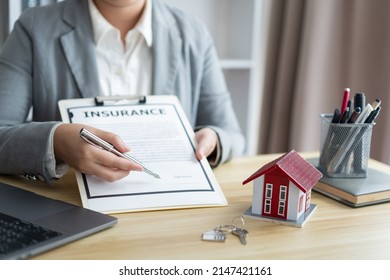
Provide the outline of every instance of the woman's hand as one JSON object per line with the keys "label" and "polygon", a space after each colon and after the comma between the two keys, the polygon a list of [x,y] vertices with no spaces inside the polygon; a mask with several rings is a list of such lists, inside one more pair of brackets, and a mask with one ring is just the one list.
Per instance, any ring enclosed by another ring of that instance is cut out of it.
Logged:
{"label": "woman's hand", "polygon": [[115,155],[107,151],[98,148],[84,141],[79,135],[80,130],[85,127],[99,137],[111,144],[121,152],[127,152],[130,150],[121,139],[120,137],[112,133],[79,124],[61,124],[56,129],[54,133],[54,151],[56,159],[62,160],[80,172],[96,176],[110,182],[118,180],[127,176],[132,171],[141,171],[143,170],[141,166],[135,163]]}
{"label": "woman's hand", "polygon": [[196,155],[199,160],[202,160],[205,156],[206,158],[208,157],[214,153],[216,153],[217,144],[218,142],[218,138],[217,134],[213,129],[205,127],[195,132],[195,137],[198,145],[197,146]]}

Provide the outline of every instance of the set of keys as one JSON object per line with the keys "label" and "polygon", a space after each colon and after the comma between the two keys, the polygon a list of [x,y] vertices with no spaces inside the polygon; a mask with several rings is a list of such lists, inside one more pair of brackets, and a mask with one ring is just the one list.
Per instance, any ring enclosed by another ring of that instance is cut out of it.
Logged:
{"label": "set of keys", "polygon": [[[244,220],[241,216],[233,219],[232,224],[222,225],[220,225],[216,227],[212,230],[204,232],[202,236],[202,240],[207,241],[211,241],[224,242],[226,239],[228,234],[230,233],[238,237],[241,243],[241,244],[246,245],[247,243],[247,236],[249,232],[244,228],[245,224]],[[234,224],[235,219],[240,219],[243,227],[239,227]]]}

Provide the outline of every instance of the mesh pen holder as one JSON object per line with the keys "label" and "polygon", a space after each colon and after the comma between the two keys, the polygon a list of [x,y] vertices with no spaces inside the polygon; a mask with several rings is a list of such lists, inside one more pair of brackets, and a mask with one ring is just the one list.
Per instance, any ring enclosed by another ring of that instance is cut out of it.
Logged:
{"label": "mesh pen holder", "polygon": [[368,162],[370,151],[372,131],[374,123],[349,124],[347,123],[331,123],[332,115],[328,114],[321,114],[321,132],[320,153],[319,168],[321,172],[329,177],[346,178],[363,178],[367,176]]}

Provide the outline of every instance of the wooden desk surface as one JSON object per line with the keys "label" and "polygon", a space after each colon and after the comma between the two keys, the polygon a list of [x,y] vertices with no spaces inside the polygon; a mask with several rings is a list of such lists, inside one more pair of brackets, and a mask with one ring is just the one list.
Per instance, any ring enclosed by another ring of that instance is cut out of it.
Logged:
{"label": "wooden desk surface", "polygon": [[[240,215],[251,205],[252,191],[252,183],[242,186],[241,182],[264,164],[276,158],[277,155],[260,155],[253,157],[236,159],[217,168],[215,173],[229,203],[227,207],[201,208],[117,214],[118,224],[111,228],[40,255],[34,259],[197,259],[201,260],[210,259],[297,259],[301,260],[312,259],[390,259],[390,203],[382,204],[360,208],[351,208],[317,193],[313,193],[311,202],[317,204],[317,208],[304,227],[300,228],[246,218],[246,227],[249,231],[247,246],[241,245],[237,237],[229,234],[225,243],[201,241],[201,233],[221,224],[230,224],[233,218]],[[73,171],[51,186],[44,183],[7,176],[0,177],[1,181],[30,190],[40,194],[71,203],[81,205],[81,202]],[[390,167],[375,161],[369,163],[390,172]],[[300,153],[306,157],[316,156],[316,153]]]}

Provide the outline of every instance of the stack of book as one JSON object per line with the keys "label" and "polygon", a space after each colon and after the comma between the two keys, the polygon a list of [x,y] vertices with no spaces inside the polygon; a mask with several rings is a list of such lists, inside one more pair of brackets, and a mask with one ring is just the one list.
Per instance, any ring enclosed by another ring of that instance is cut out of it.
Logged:
{"label": "stack of book", "polygon": [[[370,159],[366,178],[334,178],[326,176],[323,176],[313,189],[313,190],[352,207],[358,207],[376,204],[390,201],[390,167],[377,161]],[[307,160],[314,166],[318,166],[318,158],[312,158]],[[386,169],[388,168],[389,172],[381,171]]]}

